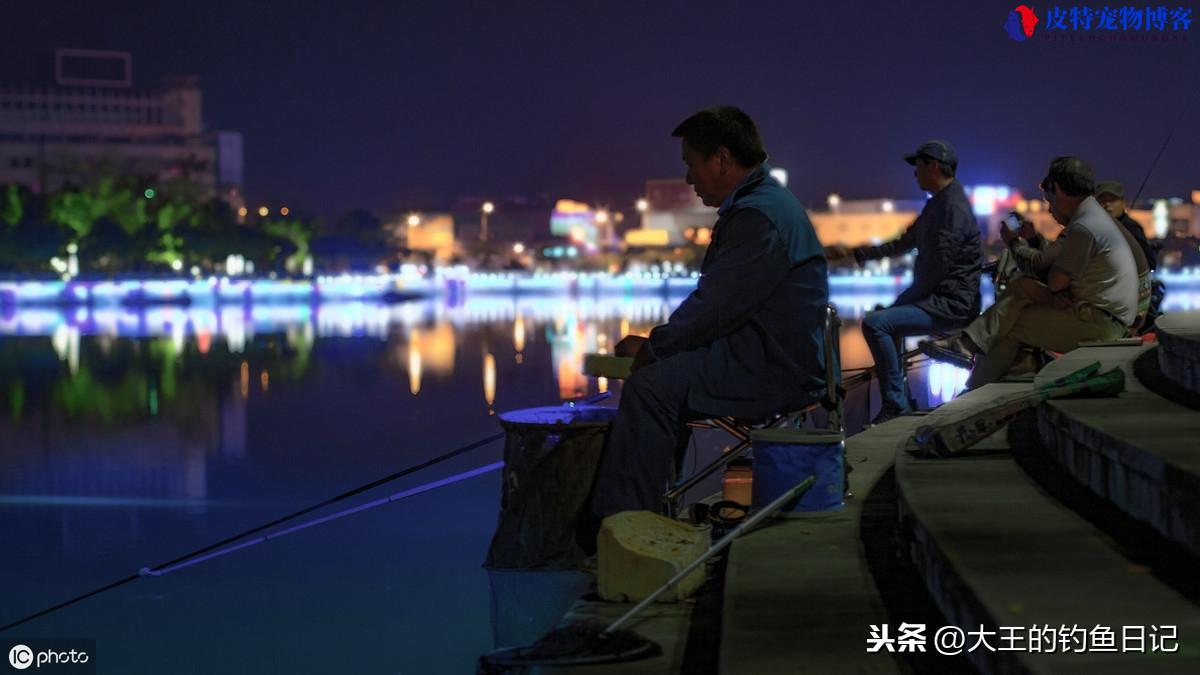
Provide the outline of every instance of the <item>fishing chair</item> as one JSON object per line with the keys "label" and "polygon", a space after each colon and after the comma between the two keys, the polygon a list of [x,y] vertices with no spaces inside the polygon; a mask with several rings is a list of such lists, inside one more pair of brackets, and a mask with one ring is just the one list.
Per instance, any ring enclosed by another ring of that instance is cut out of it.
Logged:
{"label": "fishing chair", "polygon": [[797,426],[804,421],[809,413],[821,408],[827,412],[827,429],[844,434],[844,413],[843,406],[845,391],[841,382],[839,336],[840,320],[834,306],[826,304],[823,311],[823,350],[826,386],[817,401],[799,410],[776,415],[766,419],[749,420],[732,417],[722,417],[689,423],[691,430],[718,429],[727,432],[737,443],[717,458],[686,479],[677,480],[678,463],[683,458],[673,458],[672,463],[672,486],[663,494],[663,509],[668,516],[675,517],[678,504],[683,495],[702,481],[744,454],[751,446],[751,432],[758,429],[781,427],[791,422]]}

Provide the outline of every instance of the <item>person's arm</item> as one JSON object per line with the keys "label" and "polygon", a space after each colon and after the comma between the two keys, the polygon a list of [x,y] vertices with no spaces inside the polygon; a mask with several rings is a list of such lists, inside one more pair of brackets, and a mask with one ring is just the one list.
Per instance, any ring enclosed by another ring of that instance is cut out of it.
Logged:
{"label": "person's arm", "polygon": [[1061,245],[1059,240],[1047,244],[1040,248],[1035,248],[1026,240],[1022,237],[1017,237],[1009,242],[1009,248],[1018,267],[1024,273],[1040,277],[1044,275],[1052,266]]}
{"label": "person's arm", "polygon": [[721,226],[717,241],[711,245],[719,247],[709,267],[703,271],[697,287],[670,316],[667,323],[653,329],[646,347],[652,360],[660,360],[676,353],[709,345],[718,338],[736,331],[786,277],[792,265],[784,239],[778,230],[763,213],[754,209],[741,209]]}
{"label": "person's arm", "polygon": [[916,302],[931,295],[946,277],[954,260],[960,257],[963,244],[963,233],[978,227],[973,216],[962,210],[947,205],[942,218],[936,227],[935,251],[921,251],[925,271],[919,278],[914,274],[914,285],[902,292],[896,300],[896,304]]}
{"label": "person's arm", "polygon": [[1051,291],[1058,292],[1069,288],[1072,279],[1076,279],[1081,277],[1092,255],[1095,243],[1094,238],[1086,228],[1079,226],[1069,226],[1062,232],[1066,239],[1062,245],[1048,275],[1047,284]]}
{"label": "person's arm", "polygon": [[919,219],[912,224],[897,239],[875,246],[862,246],[851,249],[851,253],[855,259],[856,263],[860,265],[867,261],[892,257],[904,254],[916,248]]}

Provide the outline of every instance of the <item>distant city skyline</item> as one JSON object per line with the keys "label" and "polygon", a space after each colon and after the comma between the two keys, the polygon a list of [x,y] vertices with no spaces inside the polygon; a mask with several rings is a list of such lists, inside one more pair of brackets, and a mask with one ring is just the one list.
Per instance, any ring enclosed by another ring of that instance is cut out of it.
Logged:
{"label": "distant city skyline", "polygon": [[[714,2],[545,6],[534,9],[450,2],[433,5],[299,8],[283,3],[121,6],[51,2],[11,9],[0,69],[0,81],[12,85],[33,82],[39,60],[59,46],[131,51],[135,88],[155,86],[165,75],[197,75],[208,129],[239,129],[244,137],[247,203],[280,203],[329,218],[359,206],[379,212],[405,208],[444,209],[465,195],[500,200],[516,195],[570,198],[631,210],[647,179],[683,176],[673,125],[699,107],[722,103],[740,105],[757,120],[774,164],[788,168],[792,190],[814,209],[833,191],[847,198],[919,198],[921,194],[900,156],[928,137],[947,138],[958,147],[964,183],[1010,184],[1031,195],[1051,156],[1074,153],[1092,162],[1098,178],[1116,178],[1134,193],[1192,91],[1200,39],[1166,42],[1013,42],[1003,29],[1011,3],[946,3],[917,12],[885,2],[815,7],[789,3],[750,8]],[[1146,195],[1188,197],[1200,184],[1193,160],[1200,152],[1200,111],[1186,114],[1146,188]]]}

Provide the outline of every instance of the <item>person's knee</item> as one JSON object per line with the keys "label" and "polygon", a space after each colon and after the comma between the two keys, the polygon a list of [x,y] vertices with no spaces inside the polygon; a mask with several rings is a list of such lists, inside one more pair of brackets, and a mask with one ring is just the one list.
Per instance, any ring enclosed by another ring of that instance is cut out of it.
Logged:
{"label": "person's knee", "polygon": [[622,400],[628,398],[645,402],[652,401],[657,402],[671,399],[679,386],[680,374],[680,363],[674,356],[669,359],[652,363],[632,373],[624,382],[622,392]]}
{"label": "person's knee", "polygon": [[644,398],[647,393],[653,390],[652,379],[647,373],[645,368],[632,373],[625,379],[622,388],[622,399],[629,398]]}
{"label": "person's knee", "polygon": [[1052,294],[1046,285],[1035,279],[1023,276],[1013,280],[1009,287],[1007,292],[1014,298],[1020,300],[1026,300],[1037,303],[1044,304],[1049,304],[1052,298]]}
{"label": "person's knee", "polygon": [[883,311],[873,311],[867,313],[862,320],[862,330],[865,336],[870,337],[880,335],[884,335],[888,333],[888,323]]}

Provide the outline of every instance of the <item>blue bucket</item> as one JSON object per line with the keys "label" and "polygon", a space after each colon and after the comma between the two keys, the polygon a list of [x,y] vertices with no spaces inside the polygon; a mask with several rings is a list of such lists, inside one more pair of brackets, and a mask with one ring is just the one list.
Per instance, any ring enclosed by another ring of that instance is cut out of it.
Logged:
{"label": "blue bucket", "polygon": [[781,428],[758,430],[751,433],[753,460],[752,510],[759,510],[811,475],[816,477],[816,483],[794,503],[785,505],[778,514],[786,517],[790,514],[838,509],[844,505],[844,438],[841,433],[819,430]]}

